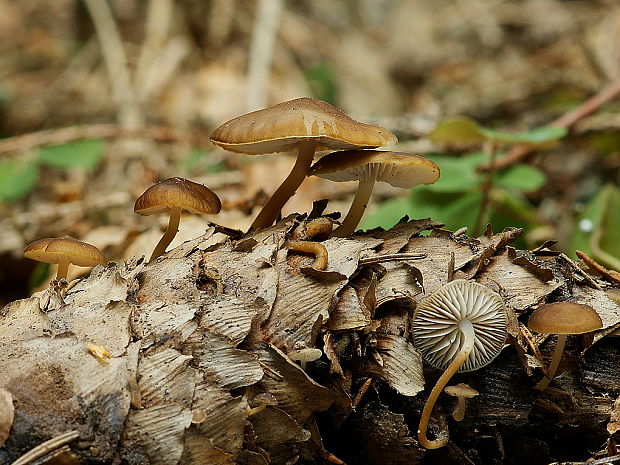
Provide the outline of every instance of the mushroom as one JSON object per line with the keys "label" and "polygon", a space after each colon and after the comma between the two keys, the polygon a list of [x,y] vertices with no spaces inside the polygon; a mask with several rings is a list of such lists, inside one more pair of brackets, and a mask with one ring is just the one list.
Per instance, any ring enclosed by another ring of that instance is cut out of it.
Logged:
{"label": "mushroom", "polygon": [[547,374],[534,388],[538,390],[544,390],[551,381],[558,367],[568,334],[582,334],[602,328],[602,320],[592,306],[566,301],[542,305],[532,312],[527,325],[530,330],[538,333],[549,334],[557,334],[558,338],[551,362]]}
{"label": "mushroom", "polygon": [[263,411],[268,406],[278,406],[278,401],[272,394],[265,392],[257,394],[253,399],[253,402],[259,405],[255,407],[246,406],[246,415],[249,416],[257,414]]}
{"label": "mushroom", "polygon": [[421,156],[408,153],[371,150],[350,150],[331,153],[323,157],[312,166],[309,174],[314,175],[337,182],[352,181],[359,181],[357,192],[349,210],[342,224],[334,230],[332,235],[338,237],[345,237],[353,233],[364,213],[376,181],[386,182],[396,187],[409,188],[421,184],[431,184],[437,181],[440,175],[439,167],[431,161]]}
{"label": "mushroom", "polygon": [[319,349],[315,348],[305,348],[301,349],[296,349],[291,351],[287,353],[288,358],[293,361],[299,361],[302,369],[305,370],[306,368],[306,363],[318,360],[322,356],[323,352]]}
{"label": "mushroom", "polygon": [[66,279],[68,272],[69,264],[85,267],[93,267],[97,265],[104,265],[107,261],[105,257],[99,249],[92,245],[66,236],[59,238],[46,238],[35,241],[28,245],[24,251],[24,257],[45,263],[58,264],[56,280]]}
{"label": "mushroom", "polygon": [[445,393],[451,396],[454,396],[458,398],[457,406],[453,413],[453,417],[455,421],[459,421],[463,420],[465,411],[465,399],[474,397],[479,395],[478,391],[463,383],[458,384],[453,386],[447,386],[444,390]]}
{"label": "mushroom", "polygon": [[186,210],[192,213],[213,214],[218,214],[222,206],[219,197],[204,185],[193,182],[183,178],[176,177],[165,180],[148,188],[135,202],[134,213],[146,216],[165,212],[169,210],[169,223],[167,229],[152,253],[150,260],[151,261],[162,255],[177,233],[182,210]]}
{"label": "mushroom", "polygon": [[442,286],[439,290],[424,298],[417,306],[412,319],[413,341],[424,357],[431,365],[445,370],[430,393],[422,412],[418,433],[418,438],[421,445],[428,449],[440,448],[448,443],[448,431],[443,432],[434,440],[427,439],[426,434],[431,413],[438,396],[451,378],[457,372],[476,370],[488,364],[498,355],[502,348],[507,335],[507,315],[502,298],[496,293],[481,284],[471,281],[459,279]]}
{"label": "mushroom", "polygon": [[272,225],[285,203],[292,197],[307,175],[316,151],[330,149],[341,150],[357,148],[367,148],[397,144],[397,137],[380,126],[362,123],[354,120],[332,105],[317,99],[304,97],[284,102],[240,116],[222,124],[211,134],[211,141],[226,150],[247,154],[263,154],[298,150],[297,160],[289,175],[271,197],[253,222],[250,229],[262,229]]}

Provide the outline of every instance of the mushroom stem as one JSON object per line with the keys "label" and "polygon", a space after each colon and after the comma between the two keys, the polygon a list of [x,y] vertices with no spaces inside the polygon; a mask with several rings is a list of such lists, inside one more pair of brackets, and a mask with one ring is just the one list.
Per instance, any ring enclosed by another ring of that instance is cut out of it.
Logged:
{"label": "mushroom stem", "polygon": [[455,421],[461,421],[464,419],[465,407],[465,397],[463,396],[458,396],[458,399],[457,406],[453,413],[453,417]]}
{"label": "mushroom stem", "polygon": [[295,164],[288,176],[273,194],[253,222],[250,228],[252,230],[257,230],[269,227],[273,224],[282,208],[285,204],[295,193],[307,175],[315,154],[316,144],[313,142],[300,143],[298,150],[298,155]]}
{"label": "mushroom stem", "polygon": [[426,435],[429,420],[434,406],[439,395],[452,377],[467,359],[473,348],[474,344],[474,330],[472,324],[467,318],[460,322],[460,329],[463,335],[464,341],[462,346],[459,352],[448,366],[435,385],[432,390],[423,409],[418,430],[418,439],[421,445],[427,449],[434,449],[442,447],[448,443],[449,438],[447,430],[441,432],[435,440],[429,440]]}
{"label": "mushroom stem", "polygon": [[567,334],[560,334],[557,341],[555,350],[552,359],[551,363],[547,371],[547,375],[533,388],[539,390],[544,390],[549,384],[553,378],[558,368],[565,345]]}
{"label": "mushroom stem", "polygon": [[58,280],[67,278],[70,261],[67,257],[61,257],[59,260],[56,278]]}
{"label": "mushroom stem", "polygon": [[288,241],[283,244],[283,246],[295,251],[309,253],[315,255],[315,260],[312,267],[318,270],[325,270],[328,263],[328,253],[324,245],[320,243],[312,241]]}
{"label": "mushroom stem", "polygon": [[163,254],[168,246],[176,235],[178,231],[182,209],[179,207],[171,207],[170,212],[169,223],[167,229],[155,248],[151,256],[150,261],[154,260]]}
{"label": "mushroom stem", "polygon": [[375,181],[375,177],[365,180],[360,180],[356,194],[352,204],[343,222],[332,234],[333,237],[346,237],[353,233],[358,225],[367,207],[369,199],[374,187]]}

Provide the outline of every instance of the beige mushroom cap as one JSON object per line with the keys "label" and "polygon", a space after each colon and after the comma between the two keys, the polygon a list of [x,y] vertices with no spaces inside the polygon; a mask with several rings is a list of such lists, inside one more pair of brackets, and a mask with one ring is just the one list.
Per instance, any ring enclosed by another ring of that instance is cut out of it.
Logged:
{"label": "beige mushroom cap", "polygon": [[361,123],[351,118],[340,110],[326,102],[312,98],[305,97],[284,102],[237,117],[224,123],[213,132],[211,139],[213,143],[229,151],[248,154],[262,154],[294,150],[299,142],[313,142],[317,144],[316,150],[334,149],[339,150],[390,145],[394,145],[398,142],[396,136],[378,125]]}
{"label": "beige mushroom cap", "polygon": [[179,207],[192,213],[215,214],[219,212],[221,208],[221,202],[218,196],[204,185],[192,182],[183,178],[176,177],[167,179],[156,184],[147,189],[136,201],[134,207],[134,212],[138,214],[146,216],[165,212],[172,207]]}
{"label": "beige mushroom cap", "polygon": [[377,181],[386,182],[396,187],[409,188],[421,184],[431,184],[437,181],[440,175],[440,169],[435,163],[428,159],[419,155],[409,153],[373,150],[349,150],[347,151],[333,152],[323,157],[312,166],[309,174],[314,175],[337,182],[365,180],[375,176]]}
{"label": "beige mushroom cap", "polygon": [[446,369],[459,351],[464,342],[460,326],[464,319],[470,320],[474,330],[475,345],[467,359],[459,369],[460,372],[476,370],[490,363],[502,350],[507,334],[507,322],[508,318],[502,297],[485,286],[473,281],[459,279],[450,282],[435,292],[423,298],[417,306],[412,319],[413,337],[414,344],[430,364],[441,369]]}
{"label": "beige mushroom cap", "polygon": [[582,334],[602,328],[603,323],[599,315],[591,306],[567,301],[544,304],[532,312],[527,325],[529,329],[535,332],[547,334]]}
{"label": "beige mushroom cap", "polygon": [[66,236],[59,238],[47,238],[38,240],[33,242],[26,247],[24,251],[24,256],[30,259],[46,263],[57,264],[64,258],[74,265],[86,267],[92,267],[100,264],[104,265],[107,261],[102,252],[96,247],[92,245]]}
{"label": "beige mushroom cap", "polygon": [[451,396],[469,398],[476,397],[474,396],[480,395],[478,391],[463,383],[459,383],[459,384],[451,386],[447,386],[444,390],[445,393]]}

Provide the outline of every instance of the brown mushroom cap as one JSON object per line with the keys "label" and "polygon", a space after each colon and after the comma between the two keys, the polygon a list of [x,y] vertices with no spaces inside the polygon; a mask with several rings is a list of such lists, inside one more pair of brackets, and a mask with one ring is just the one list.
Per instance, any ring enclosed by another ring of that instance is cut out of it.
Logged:
{"label": "brown mushroom cap", "polygon": [[67,259],[71,263],[78,266],[91,267],[101,264],[102,265],[107,262],[106,258],[98,248],[92,245],[66,236],[59,238],[47,238],[34,241],[25,248],[24,255],[27,258],[46,263],[57,264],[63,259]]}
{"label": "brown mushroom cap", "polygon": [[445,393],[451,396],[469,398],[476,397],[474,396],[480,395],[478,391],[463,383],[459,383],[459,384],[451,386],[447,386],[444,390]]}
{"label": "brown mushroom cap", "polygon": [[591,306],[567,301],[562,302],[557,302],[543,305],[533,311],[528,321],[528,328],[535,332],[547,334],[582,334],[602,328],[603,323],[600,317],[597,313]]}
{"label": "brown mushroom cap", "polygon": [[[398,152],[371,150],[348,150],[331,153],[323,157],[312,166],[309,174],[314,175],[337,182],[366,180],[372,177],[379,181],[386,182],[396,187],[409,188],[421,184],[432,184],[438,180],[440,173],[439,167],[432,161],[420,155]],[[376,167],[376,174],[372,171]]]}
{"label": "brown mushroom cap", "polygon": [[156,184],[147,189],[136,201],[134,207],[134,212],[138,214],[146,216],[165,212],[172,207],[178,207],[193,213],[215,214],[219,212],[221,208],[221,202],[217,195],[205,186],[179,177],[175,177],[167,179]]}
{"label": "brown mushroom cap", "polygon": [[213,132],[211,139],[213,143],[229,151],[248,154],[262,154],[295,150],[298,143],[307,141],[316,143],[316,151],[334,149],[339,150],[368,147],[375,147],[397,144],[397,137],[380,126],[358,122],[328,103],[312,98],[305,97],[284,102],[237,117],[224,123]]}

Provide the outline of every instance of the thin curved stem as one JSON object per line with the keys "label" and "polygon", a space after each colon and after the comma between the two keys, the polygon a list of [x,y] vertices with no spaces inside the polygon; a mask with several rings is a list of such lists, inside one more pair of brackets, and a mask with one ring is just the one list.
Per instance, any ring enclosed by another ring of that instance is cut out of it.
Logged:
{"label": "thin curved stem", "polygon": [[472,324],[469,320],[462,320],[460,323],[460,329],[464,337],[464,343],[460,350],[438,380],[431,392],[422,411],[418,433],[418,439],[421,445],[428,449],[434,449],[445,446],[448,442],[449,438],[449,434],[447,430],[441,432],[435,440],[429,440],[426,436],[428,425],[432,411],[438,397],[449,381],[452,377],[466,361],[474,346],[474,332]]}
{"label": "thin curved stem", "polygon": [[548,369],[547,375],[533,388],[541,391],[545,389],[549,384],[553,378],[556,372],[560,362],[562,354],[563,353],[567,336],[566,334],[559,334],[551,363]]}
{"label": "thin curved stem", "polygon": [[461,421],[464,419],[465,407],[465,397],[462,396],[458,396],[458,400],[456,409],[453,413],[453,417],[455,421]]}
{"label": "thin curved stem", "polygon": [[58,280],[62,279],[66,279],[68,274],[68,270],[70,263],[68,259],[66,258],[61,258],[58,264],[58,266],[56,278]]}
{"label": "thin curved stem", "polygon": [[168,246],[172,241],[176,235],[178,231],[182,209],[179,207],[171,207],[170,212],[169,223],[167,229],[155,248],[151,256],[150,261],[154,260],[163,254]]}
{"label": "thin curved stem", "polygon": [[250,228],[252,230],[257,230],[269,227],[273,224],[282,208],[286,203],[295,193],[306,177],[314,157],[316,145],[313,141],[299,144],[297,160],[288,176],[273,194],[253,222]]}
{"label": "thin curved stem", "polygon": [[328,252],[324,245],[318,242],[310,241],[288,241],[283,244],[283,246],[295,251],[314,254],[315,256],[315,260],[312,267],[318,270],[325,270],[328,263]]}
{"label": "thin curved stem", "polygon": [[374,177],[366,180],[360,180],[356,194],[352,204],[343,222],[332,234],[333,237],[345,237],[350,235],[354,232],[360,221],[368,205],[369,199],[374,187],[375,179]]}

